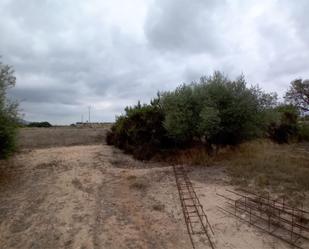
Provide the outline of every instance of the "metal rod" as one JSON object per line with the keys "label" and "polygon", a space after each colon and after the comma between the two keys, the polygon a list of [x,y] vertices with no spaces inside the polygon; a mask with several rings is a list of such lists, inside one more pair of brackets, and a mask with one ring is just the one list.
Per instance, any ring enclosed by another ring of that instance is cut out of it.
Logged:
{"label": "metal rod", "polygon": [[[267,198],[259,196],[257,196],[260,200],[255,199],[251,197],[246,196],[242,194],[238,193],[234,191],[228,190],[226,188],[226,191],[245,198],[245,197],[251,200],[251,201],[262,205],[271,206],[268,202],[264,202],[260,199],[264,199],[268,200]],[[287,211],[284,209],[280,208],[276,206],[272,206],[274,209],[279,210],[283,213],[288,215],[293,216],[296,218],[301,219],[301,218],[302,217],[292,212]],[[303,217],[302,218],[305,221],[309,221],[309,220]],[[306,229],[309,231],[309,228],[303,228]],[[301,210],[300,210],[298,211],[305,212]],[[293,208],[290,209],[293,210]]]}
{"label": "metal rod", "polygon": [[217,206],[218,209],[224,212],[234,216],[245,222],[246,222],[263,231],[264,232],[269,234],[289,244],[294,247],[298,248],[299,249],[306,249],[304,248],[299,246],[275,234],[270,232],[263,228],[257,225],[252,223],[252,224],[245,219],[240,216],[236,215],[233,213],[221,207]]}
{"label": "metal rod", "polygon": [[[214,234],[213,230],[205,213],[197,195],[188,176],[187,175],[185,170],[183,166],[173,166],[174,173],[175,175],[176,183],[185,220],[192,247],[195,248],[195,243],[192,235],[206,235],[207,239],[208,239],[209,245],[212,249],[215,249],[215,247],[208,232],[208,228]],[[201,231],[195,231],[193,224],[200,224]],[[198,220],[191,220],[195,218]]]}
{"label": "metal rod", "polygon": [[[286,210],[287,209],[292,210],[293,208],[293,207],[287,206],[285,203],[285,199],[286,198],[282,197],[282,204],[278,201],[274,200],[275,203],[281,206]],[[261,196],[254,193],[250,191],[241,189],[241,191],[242,191],[249,194],[259,197],[263,199],[266,199],[266,197]],[[296,210],[301,212],[302,213],[309,214],[309,211],[303,210],[305,209],[294,208]],[[226,190],[230,192],[232,191]]]}
{"label": "metal rod", "polygon": [[181,204],[184,217],[187,229],[191,244],[192,244],[193,249],[195,249],[195,247],[192,236],[190,232],[189,224],[187,220],[187,218],[185,212],[185,208],[183,204],[183,202],[181,196],[182,196],[181,193],[180,186],[178,182],[178,179],[176,173],[175,167],[173,167],[174,170],[176,183],[179,195],[180,202]]}
{"label": "metal rod", "polygon": [[[298,248],[302,248],[295,244],[300,238],[309,242],[309,227],[303,224],[305,212],[301,209],[294,208],[288,211],[285,209],[286,205],[283,198],[282,203],[278,208],[277,202],[271,199],[269,193],[267,197],[256,196],[255,198],[229,190],[225,190],[240,197],[236,199],[231,198],[221,194],[216,194],[219,196],[224,198],[227,202],[226,202],[230,207],[234,209],[234,212],[226,210],[231,214],[250,224],[255,226],[268,233]],[[237,212],[249,213],[249,217],[245,218],[237,214]],[[255,221],[252,223],[252,217],[255,217]],[[218,208],[222,209],[224,208],[220,207]]]}

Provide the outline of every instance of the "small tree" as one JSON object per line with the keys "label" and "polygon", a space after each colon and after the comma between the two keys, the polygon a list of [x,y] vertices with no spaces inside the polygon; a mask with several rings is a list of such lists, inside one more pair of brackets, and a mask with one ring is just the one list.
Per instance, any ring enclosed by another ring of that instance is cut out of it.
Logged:
{"label": "small tree", "polygon": [[295,106],[291,105],[286,105],[282,104],[273,109],[273,116],[274,120],[269,124],[268,130],[268,134],[270,138],[274,141],[278,143],[287,143],[296,138],[298,134],[298,122],[299,112],[297,108]]}
{"label": "small tree", "polygon": [[197,121],[200,107],[195,98],[194,93],[194,85],[186,85],[184,84],[176,89],[175,91],[163,93],[161,97],[162,107],[165,115],[165,119],[163,124],[169,135],[177,143],[185,143],[192,140],[192,138],[196,135],[197,131]]}
{"label": "small tree", "polygon": [[295,105],[301,110],[307,112],[309,111],[309,80],[295,79],[297,80],[292,81],[291,84],[290,88],[286,94],[285,97],[286,101],[291,104]]}
{"label": "small tree", "polygon": [[15,148],[15,140],[17,125],[17,111],[18,103],[14,102],[7,98],[7,90],[12,87],[14,87],[16,82],[16,78],[14,75],[14,71],[11,66],[5,65],[0,62],[0,158],[7,157]]}

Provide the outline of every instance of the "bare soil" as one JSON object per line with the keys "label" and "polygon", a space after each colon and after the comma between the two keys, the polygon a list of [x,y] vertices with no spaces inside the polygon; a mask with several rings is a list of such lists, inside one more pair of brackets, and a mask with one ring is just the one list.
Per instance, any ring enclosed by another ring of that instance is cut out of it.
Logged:
{"label": "bare soil", "polygon": [[[112,249],[132,248],[137,249],[177,248],[182,249],[192,248],[189,239],[184,222],[172,168],[168,165],[158,163],[137,161],[113,147],[102,144],[69,146],[24,150],[8,161],[0,162],[0,248],[45,249],[60,248],[97,249],[101,248]],[[230,249],[248,249],[289,248],[286,244],[249,226],[218,210],[217,205],[224,205],[224,201],[215,193],[234,188],[229,184],[230,180],[222,167],[192,167],[189,175],[194,185],[215,232],[216,247]]]}
{"label": "bare soil", "polygon": [[88,146],[78,146],[38,149],[18,154],[9,162],[1,167],[0,208],[0,248],[46,248],[141,248],[190,248],[182,218],[182,213],[178,201],[177,191],[173,181],[172,171],[168,168],[156,168],[153,164],[151,169],[130,169],[132,161],[128,160],[127,165],[123,164],[116,167],[112,164],[114,152],[112,147],[104,145],[90,145]]}

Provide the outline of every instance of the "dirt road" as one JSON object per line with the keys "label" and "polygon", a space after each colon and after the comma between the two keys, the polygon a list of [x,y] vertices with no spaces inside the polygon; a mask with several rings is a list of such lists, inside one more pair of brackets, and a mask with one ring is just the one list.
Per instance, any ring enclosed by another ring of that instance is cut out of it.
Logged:
{"label": "dirt road", "polygon": [[51,248],[155,248],[191,248],[186,236],[186,231],[181,219],[181,212],[178,202],[175,185],[171,184],[173,180],[172,171],[165,168],[139,169],[132,169],[133,160],[126,156],[122,156],[122,161],[116,160],[118,151],[104,145],[94,145],[92,146],[80,146],[39,149],[17,155],[6,169],[3,165],[1,169],[2,176],[0,194],[0,248],[46,249]]}
{"label": "dirt road", "polygon": [[[138,162],[113,147],[104,145],[88,145],[37,149],[22,152],[18,154],[8,162],[1,164],[0,173],[0,249],[55,249],[59,248],[86,249],[147,249],[168,248],[187,249],[192,248],[188,237],[183,219],[172,168],[161,164]],[[228,188],[232,188],[223,170],[219,168],[194,167],[190,174],[193,183],[197,188],[198,194],[215,232],[216,247],[229,249],[268,248],[289,248],[285,244],[246,225],[218,211],[217,205],[224,205],[216,193]]]}

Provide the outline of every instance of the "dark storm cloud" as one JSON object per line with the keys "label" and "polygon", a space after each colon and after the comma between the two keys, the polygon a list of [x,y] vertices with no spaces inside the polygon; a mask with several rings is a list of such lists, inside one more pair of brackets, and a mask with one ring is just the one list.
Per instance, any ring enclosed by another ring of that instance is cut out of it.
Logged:
{"label": "dark storm cloud", "polygon": [[233,77],[244,72],[251,84],[258,83],[267,90],[283,92],[294,77],[308,78],[309,43],[308,18],[309,3],[305,0],[294,2],[283,0],[240,1],[236,0],[196,0],[192,1],[178,0],[137,0],[127,1],[117,0],[111,1],[53,0],[0,0],[0,54],[3,62],[14,66],[18,80],[16,88],[10,94],[21,101],[21,106],[26,120],[45,120],[55,123],[70,123],[80,120],[82,113],[86,118],[87,106],[92,105],[93,120],[113,120],[115,115],[119,115],[126,105],[134,104],[137,100],[148,101],[159,90],[171,90],[180,83],[198,79],[201,75],[210,73],[214,70],[221,70]]}

